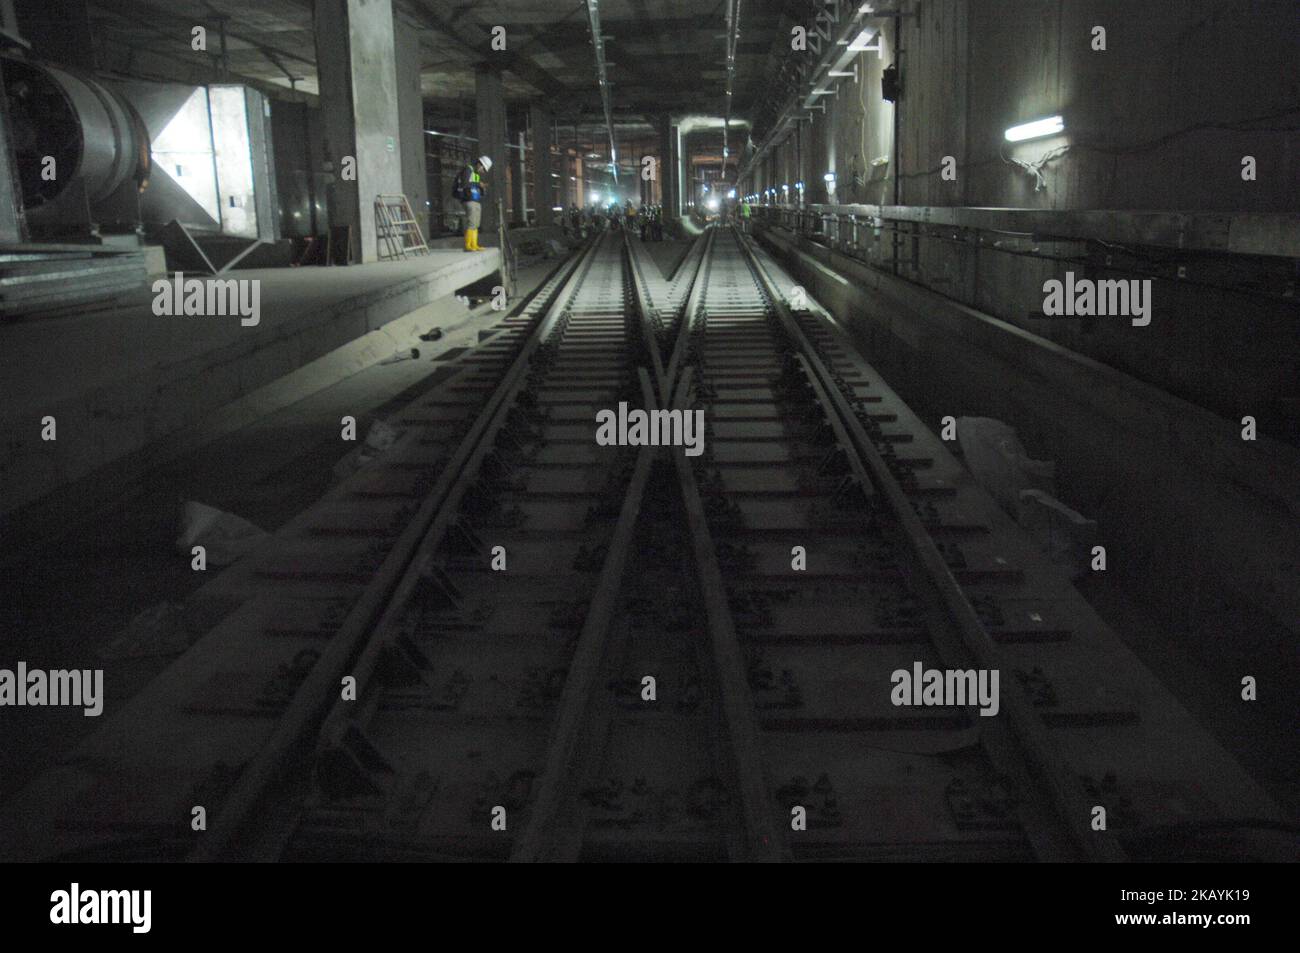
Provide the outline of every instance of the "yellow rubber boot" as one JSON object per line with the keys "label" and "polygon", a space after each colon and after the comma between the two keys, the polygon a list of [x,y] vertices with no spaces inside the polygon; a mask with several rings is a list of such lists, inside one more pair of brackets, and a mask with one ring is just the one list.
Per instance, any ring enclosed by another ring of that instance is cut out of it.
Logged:
{"label": "yellow rubber boot", "polygon": [[478,238],[479,230],[475,228],[472,232],[473,251],[483,251],[482,247],[478,244]]}
{"label": "yellow rubber boot", "polygon": [[464,234],[464,252],[471,252],[475,250],[475,244],[474,240],[475,230],[466,228]]}

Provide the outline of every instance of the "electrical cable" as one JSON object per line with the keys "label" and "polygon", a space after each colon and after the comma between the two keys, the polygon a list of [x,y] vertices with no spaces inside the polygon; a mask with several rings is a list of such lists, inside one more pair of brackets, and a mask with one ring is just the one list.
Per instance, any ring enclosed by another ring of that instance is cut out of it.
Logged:
{"label": "electrical cable", "polygon": [[1034,191],[1038,192],[1046,190],[1046,182],[1042,172],[1043,167],[1049,162],[1065,154],[1070,149],[1070,145],[1063,145],[1045,153],[1036,160],[1030,161],[1007,157],[1000,149],[999,156],[1005,162],[1019,167],[1034,176],[1036,181]]}

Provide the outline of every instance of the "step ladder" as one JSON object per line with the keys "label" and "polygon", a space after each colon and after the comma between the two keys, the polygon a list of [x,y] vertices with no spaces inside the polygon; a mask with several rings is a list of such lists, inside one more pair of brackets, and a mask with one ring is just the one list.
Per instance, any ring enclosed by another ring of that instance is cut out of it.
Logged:
{"label": "step ladder", "polygon": [[375,202],[377,253],[380,260],[404,259],[410,255],[422,255],[430,253],[406,195],[393,195],[376,195]]}

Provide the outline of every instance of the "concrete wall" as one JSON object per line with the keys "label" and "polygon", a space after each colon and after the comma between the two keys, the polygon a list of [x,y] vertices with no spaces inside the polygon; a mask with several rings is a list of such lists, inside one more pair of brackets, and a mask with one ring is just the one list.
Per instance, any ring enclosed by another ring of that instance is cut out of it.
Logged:
{"label": "concrete wall", "polygon": [[1184,632],[1213,637],[1213,651],[1221,651],[1228,630],[1276,654],[1280,665],[1300,631],[1300,591],[1293,585],[1300,568],[1300,538],[1294,531],[1300,516],[1300,450],[1265,436],[1252,444],[1241,440],[1239,426],[1065,348],[815,244],[778,230],[762,237],[814,298],[839,316],[851,316],[850,327],[865,356],[929,425],[938,430],[942,416],[992,416],[1013,424],[1032,457],[1056,460],[1058,492],[1069,504],[1097,521],[1113,572],[1143,579],[1143,597],[1149,607]]}
{"label": "concrete wall", "polygon": [[[1289,0],[1257,0],[1246,5],[1208,0],[1008,0],[921,0],[911,5],[918,15],[901,19],[902,56],[897,56],[893,21],[866,20],[884,31],[881,53],[865,52],[856,60],[860,80],[840,79],[835,96],[821,97],[827,112],[812,114],[812,153],[805,133],[803,176],[815,202],[824,172],[837,172],[840,200],[891,204],[893,175],[868,165],[873,158],[892,155],[893,107],[879,96],[882,67],[899,60],[903,89],[900,101],[901,197],[903,204],[1038,207],[1267,211],[1300,210],[1300,158],[1294,133],[1300,93],[1296,6]],[[1065,136],[1018,145],[1004,144],[1003,130],[1022,121],[1057,114],[1065,116]],[[1062,144],[1070,150],[1045,168],[1047,189],[1035,192],[1035,180],[1003,157],[1033,159]],[[793,139],[778,149],[771,180],[755,182],[762,188],[798,180]],[[1257,157],[1258,181],[1241,181],[1241,156]],[[958,160],[957,181],[942,180],[939,165],[946,154]],[[855,195],[845,188],[855,164],[866,180]],[[1106,50],[1093,51],[1093,26],[1105,27]]]}
{"label": "concrete wall", "polygon": [[427,238],[429,233],[428,185],[425,164],[425,136],[420,72],[421,64],[421,52],[418,32],[399,25],[395,38],[397,97],[402,188],[414,212],[422,232]]}
{"label": "concrete wall", "polygon": [[[885,28],[881,55],[866,51],[858,58],[859,80],[840,79],[837,93],[760,167],[754,190],[806,181],[808,202],[826,202],[823,174],[837,173],[836,201],[893,204],[896,184],[900,204],[1085,209],[1300,211],[1300,139],[1297,14],[1292,0],[1229,4],[1198,0],[1006,0],[920,0],[901,22],[901,58],[896,52],[893,21],[871,21]],[[1300,442],[1300,352],[1296,338],[1296,308],[1288,302],[1214,289],[1213,285],[1243,281],[1230,267],[1185,257],[1185,280],[1154,280],[1152,324],[1030,318],[1042,309],[1044,280],[1062,278],[1071,265],[1034,256],[1079,257],[1083,246],[1013,239],[981,245],[921,237],[904,243],[905,277],[1232,418],[1251,413],[1273,435]],[[1065,135],[1021,144],[1004,143],[1003,131],[1019,122],[1060,113],[1066,121]],[[880,72],[897,58],[902,66],[897,170],[893,159],[894,108],[880,97]],[[1007,157],[1032,161],[1063,146],[1068,149],[1043,167],[1044,187]],[[1094,259],[1089,278],[1134,278],[1147,273],[1108,268]],[[1257,158],[1258,180],[1241,180],[1243,155]],[[1106,51],[1092,50],[1094,25],[1106,28]],[[955,182],[940,174],[945,155],[957,160]],[[870,165],[888,155],[889,165]]]}

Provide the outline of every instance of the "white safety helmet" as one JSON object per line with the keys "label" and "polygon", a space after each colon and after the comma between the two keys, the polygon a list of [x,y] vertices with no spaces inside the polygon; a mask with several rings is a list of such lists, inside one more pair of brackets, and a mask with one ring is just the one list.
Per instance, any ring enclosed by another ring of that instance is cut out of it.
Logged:
{"label": "white safety helmet", "polygon": [[483,167],[485,171],[490,171],[493,163],[489,156],[484,155],[479,157],[478,161]]}

